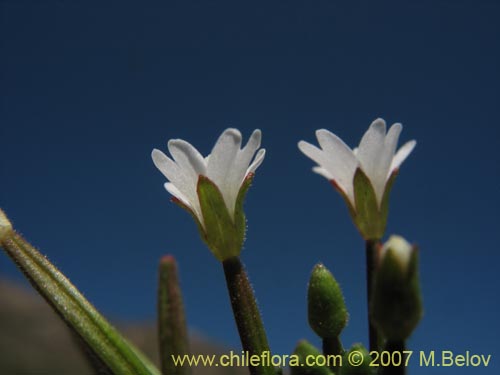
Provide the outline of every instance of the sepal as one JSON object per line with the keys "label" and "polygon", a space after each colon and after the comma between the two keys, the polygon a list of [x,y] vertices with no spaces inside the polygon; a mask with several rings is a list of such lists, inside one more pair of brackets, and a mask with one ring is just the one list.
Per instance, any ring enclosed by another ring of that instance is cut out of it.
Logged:
{"label": "sepal", "polygon": [[381,239],[385,231],[387,221],[389,204],[389,194],[393,184],[397,175],[397,170],[393,172],[387,181],[382,199],[379,205],[372,183],[361,168],[357,168],[353,179],[354,199],[353,203],[342,190],[337,185],[335,181],[331,181],[332,185],[336,188],[348,205],[349,212],[357,228],[365,240],[376,240]]}
{"label": "sepal", "polygon": [[242,207],[245,194],[251,182],[251,178],[247,178],[241,186],[237,201],[234,220],[231,216],[219,188],[207,177],[200,175],[198,180],[197,189],[203,220],[201,235],[207,245],[218,260],[222,261],[234,257],[239,256],[244,241],[245,233],[245,218]]}

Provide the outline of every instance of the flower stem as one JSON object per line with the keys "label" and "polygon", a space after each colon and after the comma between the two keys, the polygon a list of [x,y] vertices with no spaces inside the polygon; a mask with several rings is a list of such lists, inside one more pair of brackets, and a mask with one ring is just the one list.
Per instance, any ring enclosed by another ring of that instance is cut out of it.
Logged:
{"label": "flower stem", "polygon": [[[343,346],[339,336],[335,337],[329,338],[323,338],[322,343],[322,347],[324,356],[328,358],[328,356],[339,356],[341,357],[344,353]],[[332,361],[330,368],[333,372],[336,372],[337,368],[335,365],[336,361]]]}
{"label": "flower stem", "polygon": [[[388,341],[385,347],[385,350],[392,354],[391,355],[391,358],[401,358],[401,362],[396,366],[392,360],[388,367],[382,367],[382,375],[406,375],[406,368],[405,364],[406,360],[405,355],[406,346],[404,340],[399,340],[397,341]],[[392,353],[396,352],[400,353],[400,356],[393,356]]]}
{"label": "flower stem", "polygon": [[378,249],[380,245],[380,240],[366,240],[366,270],[367,292],[368,319],[369,335],[369,347],[370,351],[379,351],[379,342],[378,333],[372,321],[370,312],[371,308],[371,298],[373,285],[373,281],[378,255]]}
{"label": "flower stem", "polygon": [[[243,350],[248,353],[249,357],[256,355],[263,358],[262,354],[266,352],[270,355],[270,350],[266,335],[253,291],[247,275],[243,265],[238,257],[231,257],[222,262],[233,312],[242,344]],[[276,371],[272,365],[264,360],[257,366],[249,366],[250,373],[253,375],[275,375]]]}

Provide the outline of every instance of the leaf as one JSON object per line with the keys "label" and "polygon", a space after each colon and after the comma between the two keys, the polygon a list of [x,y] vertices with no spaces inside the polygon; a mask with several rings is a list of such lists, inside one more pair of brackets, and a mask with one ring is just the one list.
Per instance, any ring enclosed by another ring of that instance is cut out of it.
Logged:
{"label": "leaf", "polygon": [[1,245],[35,288],[52,307],[64,322],[82,339],[82,343],[95,358],[97,363],[102,362],[115,375],[159,375],[158,371],[136,348],[120,335],[118,331],[108,323],[65,276],[51,263],[22,237],[14,231],[10,231],[0,239]]}

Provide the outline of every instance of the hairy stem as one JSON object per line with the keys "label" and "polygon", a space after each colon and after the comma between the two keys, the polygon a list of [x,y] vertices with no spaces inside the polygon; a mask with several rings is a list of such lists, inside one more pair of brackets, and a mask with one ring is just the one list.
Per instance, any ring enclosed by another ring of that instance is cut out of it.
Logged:
{"label": "hairy stem", "polygon": [[371,300],[373,284],[373,280],[377,262],[378,260],[378,249],[380,245],[380,240],[366,240],[366,270],[367,292],[368,319],[369,335],[369,347],[370,351],[379,351],[379,340],[378,333],[372,321],[370,312],[371,308]]}
{"label": "hairy stem", "polygon": [[[256,301],[253,290],[243,265],[238,257],[233,257],[222,261],[233,312],[242,344],[243,350],[247,352],[249,356],[255,355],[262,356],[266,351],[270,358],[270,350],[266,335]],[[264,360],[257,366],[249,366],[250,373],[253,375],[275,375],[276,371],[272,365]]]}

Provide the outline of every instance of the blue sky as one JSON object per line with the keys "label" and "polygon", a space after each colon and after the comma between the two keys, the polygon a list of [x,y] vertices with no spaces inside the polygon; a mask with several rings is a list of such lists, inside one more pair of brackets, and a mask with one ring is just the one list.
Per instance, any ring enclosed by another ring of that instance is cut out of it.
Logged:
{"label": "blue sky", "polygon": [[[324,179],[311,172],[312,163],[296,149],[298,140],[314,141],[314,130],[327,127],[354,147],[372,120],[378,117],[404,125],[400,144],[414,138],[419,144],[403,166],[392,193],[387,234],[398,233],[420,246],[425,315],[409,343],[412,350],[450,350],[494,355],[489,369],[414,369],[413,373],[493,373],[498,369],[499,257],[497,236],[500,184],[498,169],[500,54],[498,49],[500,4],[494,1],[452,1],[388,2],[348,1],[236,2],[150,2],[0,1],[0,95],[0,203],[20,231],[54,262],[108,318],[126,320],[154,319],[157,261],[165,252],[177,256],[190,327],[229,345],[239,346],[220,265],[205,248],[189,215],[170,202],[163,188],[164,178],[151,163],[150,152],[154,147],[165,150],[168,138],[185,138],[207,155],[221,131],[230,126],[239,128],[246,140],[254,128],[261,128],[267,155],[247,196],[248,237],[242,255],[255,288],[272,348],[277,353],[288,353],[302,336],[319,343],[307,326],[305,299],[307,279],[315,262],[323,261],[343,286],[351,320],[343,335],[346,346],[358,341],[366,342],[364,245],[351,222],[343,201]],[[0,274],[18,280],[23,278],[6,256],[0,256]]]}

